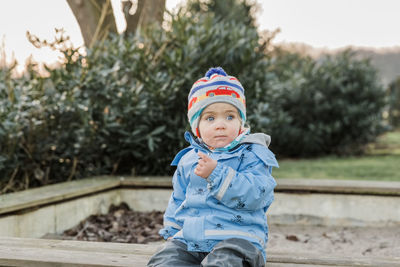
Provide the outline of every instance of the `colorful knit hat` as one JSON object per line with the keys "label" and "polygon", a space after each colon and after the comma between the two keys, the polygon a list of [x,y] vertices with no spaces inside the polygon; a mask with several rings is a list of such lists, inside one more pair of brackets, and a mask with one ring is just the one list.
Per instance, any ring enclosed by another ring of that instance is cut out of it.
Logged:
{"label": "colorful knit hat", "polygon": [[208,70],[204,77],[196,81],[191,88],[188,98],[188,118],[193,133],[199,137],[200,136],[198,128],[199,120],[202,112],[208,105],[219,102],[230,103],[238,109],[242,122],[242,127],[244,126],[246,119],[246,110],[244,89],[238,79],[232,76],[228,76],[224,70],[220,67],[212,68]]}

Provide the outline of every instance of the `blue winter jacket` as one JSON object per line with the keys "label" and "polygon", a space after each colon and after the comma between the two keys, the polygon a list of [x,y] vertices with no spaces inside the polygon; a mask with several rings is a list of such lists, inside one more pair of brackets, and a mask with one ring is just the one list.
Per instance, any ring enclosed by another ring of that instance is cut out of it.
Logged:
{"label": "blue winter jacket", "polygon": [[[187,244],[189,251],[200,251],[207,252],[211,251],[215,244],[222,240],[235,237],[243,238],[251,242],[260,249],[266,259],[265,249],[268,238],[268,229],[266,213],[274,198],[273,193],[276,183],[271,175],[272,167],[279,167],[273,153],[268,148],[270,140],[269,136],[260,133],[247,135],[238,146],[227,152],[212,152],[186,131],[185,138],[191,145],[179,152],[174,159],[171,165],[177,166],[173,179],[173,192],[170,198],[164,217],[164,227],[159,233],[166,239],[171,236]],[[193,174],[199,159],[197,153],[200,151],[208,155],[213,159],[218,161],[217,165],[207,180]]]}

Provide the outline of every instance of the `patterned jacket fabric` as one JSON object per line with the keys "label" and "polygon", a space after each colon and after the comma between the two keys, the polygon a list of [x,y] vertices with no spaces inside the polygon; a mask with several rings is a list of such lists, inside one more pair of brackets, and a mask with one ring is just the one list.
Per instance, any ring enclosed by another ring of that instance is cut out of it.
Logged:
{"label": "patterned jacket fabric", "polygon": [[[262,251],[266,259],[265,249],[268,238],[268,229],[266,213],[274,198],[274,189],[277,184],[271,175],[273,167],[279,167],[274,155],[268,148],[270,137],[260,133],[247,135],[239,145],[227,152],[212,152],[186,131],[185,138],[191,145],[177,154],[171,165],[177,166],[173,179],[173,192],[170,198],[164,217],[164,227],[159,232],[165,239],[172,237],[187,244],[189,251],[198,251],[209,252],[219,241],[236,237],[245,239],[251,242]],[[199,159],[197,153],[201,151],[219,163],[208,178],[204,179],[193,173]]]}

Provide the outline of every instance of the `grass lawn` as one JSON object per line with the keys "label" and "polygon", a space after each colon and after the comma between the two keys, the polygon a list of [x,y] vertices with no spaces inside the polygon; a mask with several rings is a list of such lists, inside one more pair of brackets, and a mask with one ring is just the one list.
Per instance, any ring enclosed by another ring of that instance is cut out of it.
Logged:
{"label": "grass lawn", "polygon": [[362,156],[342,157],[331,156],[313,159],[279,159],[280,168],[273,171],[274,178],[298,178],[321,179],[338,179],[361,180],[371,180],[400,181],[400,129],[395,131],[386,133],[378,138],[376,142],[368,146],[366,154]]}

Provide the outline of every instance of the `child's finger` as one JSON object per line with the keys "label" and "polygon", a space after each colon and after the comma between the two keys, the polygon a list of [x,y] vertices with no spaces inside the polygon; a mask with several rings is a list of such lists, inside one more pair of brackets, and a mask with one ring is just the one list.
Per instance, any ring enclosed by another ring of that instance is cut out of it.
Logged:
{"label": "child's finger", "polygon": [[210,158],[205,154],[201,152],[198,152],[198,155],[201,159],[206,160]]}

